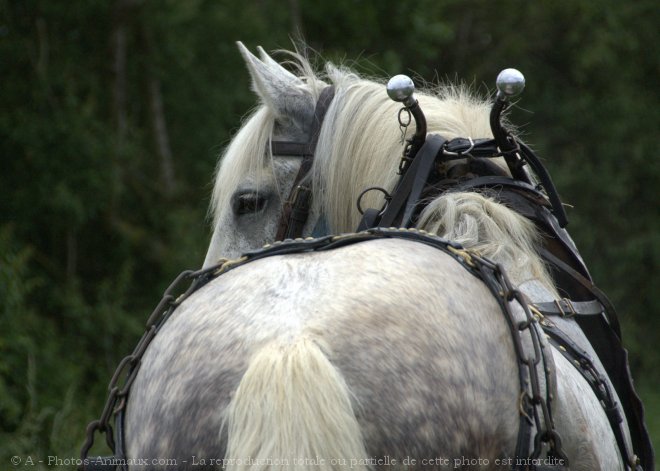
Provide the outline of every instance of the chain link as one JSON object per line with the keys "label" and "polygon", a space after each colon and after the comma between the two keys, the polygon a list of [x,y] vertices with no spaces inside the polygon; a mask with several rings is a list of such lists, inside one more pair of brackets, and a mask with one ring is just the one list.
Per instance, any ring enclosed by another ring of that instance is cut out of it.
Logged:
{"label": "chain link", "polygon": [[412,139],[406,139],[409,125],[412,123],[412,114],[409,108],[403,107],[399,110],[397,118],[399,124],[399,128],[401,135],[400,140],[400,144],[404,146],[401,159],[399,165],[398,174],[403,175],[412,161],[411,151],[412,143]]}
{"label": "chain link", "polygon": [[557,349],[576,369],[588,383],[604,410],[614,434],[622,456],[626,464],[626,470],[637,469],[639,459],[630,448],[625,435],[624,416],[609,383],[596,366],[589,354],[576,344],[552,322],[548,320],[543,325],[550,341]]}
{"label": "chain link", "polygon": [[[187,270],[178,275],[166,290],[162,298],[148,319],[145,331],[132,353],[122,359],[116,369],[111,379],[108,387],[109,393],[99,419],[90,423],[86,430],[86,439],[81,450],[81,462],[86,464],[89,451],[94,443],[96,433],[104,434],[108,447],[115,453],[114,432],[111,423],[112,417],[124,409],[127,395],[139,369],[139,364],[148,346],[161,327],[180,303],[196,289],[202,285],[208,276],[209,269],[197,271]],[[180,290],[182,283],[189,282],[188,288],[176,297],[174,293]],[[79,469],[85,469],[83,464]]]}
{"label": "chain link", "polygon": [[[516,451],[516,458],[538,458],[546,445],[548,456],[556,458],[562,467],[568,468],[568,459],[562,449],[561,438],[555,428],[551,413],[551,403],[554,396],[555,382],[555,374],[552,365],[551,353],[546,351],[545,344],[542,340],[543,332],[538,322],[540,318],[533,313],[525,296],[510,281],[503,267],[479,256],[474,251],[447,246],[447,249],[456,256],[463,258],[466,266],[479,274],[500,304],[509,327],[519,367],[520,388],[519,403],[521,417],[525,419],[520,423],[534,428],[535,432],[531,445],[526,439],[519,440]],[[511,306],[511,301],[516,301],[524,312],[524,320],[518,322]],[[545,382],[545,395],[542,390],[539,373],[541,367]],[[525,464],[511,469],[528,469]],[[518,435],[525,437],[525,432],[521,430]],[[531,349],[525,343],[531,343]],[[533,433],[530,427],[528,434]],[[526,460],[515,460],[522,463]],[[533,443],[533,450],[529,449]]]}
{"label": "chain link", "polygon": [[[407,107],[402,107],[398,113],[398,117],[399,129],[401,134],[400,139],[400,144],[403,145],[406,140],[407,131],[409,126],[412,121],[412,115],[410,111]],[[405,115],[405,119],[403,118]]]}

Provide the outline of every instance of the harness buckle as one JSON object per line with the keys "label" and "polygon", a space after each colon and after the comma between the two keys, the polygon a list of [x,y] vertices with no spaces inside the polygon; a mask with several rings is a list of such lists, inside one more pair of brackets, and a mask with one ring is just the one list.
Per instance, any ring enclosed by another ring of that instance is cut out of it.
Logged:
{"label": "harness buckle", "polygon": [[310,188],[304,185],[297,185],[293,190],[289,202],[293,208],[299,204],[298,200],[301,195],[305,195],[305,199],[310,192]]}
{"label": "harness buckle", "polygon": [[444,144],[442,150],[444,155],[456,157],[471,157],[471,153],[475,146],[475,142],[472,138],[468,136],[469,147],[464,150],[452,151],[448,150],[448,145],[449,141]]}
{"label": "harness buckle", "polygon": [[554,300],[554,304],[558,307],[559,313],[562,318],[571,318],[578,314],[577,313],[570,299],[566,298],[563,298],[559,300]]}

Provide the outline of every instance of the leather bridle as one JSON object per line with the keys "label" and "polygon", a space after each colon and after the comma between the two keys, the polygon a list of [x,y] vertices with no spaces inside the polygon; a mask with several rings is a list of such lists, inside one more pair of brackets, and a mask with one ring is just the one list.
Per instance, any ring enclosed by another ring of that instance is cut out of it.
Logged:
{"label": "leather bridle", "polygon": [[295,142],[274,140],[270,142],[272,156],[286,156],[301,157],[302,159],[298,172],[295,178],[288,197],[284,204],[278,225],[276,240],[294,239],[302,236],[302,232],[310,212],[312,197],[312,190],[309,181],[309,173],[314,161],[315,153],[320,133],[326,113],[334,97],[335,90],[334,86],[329,86],[323,89],[316,104],[308,142]]}

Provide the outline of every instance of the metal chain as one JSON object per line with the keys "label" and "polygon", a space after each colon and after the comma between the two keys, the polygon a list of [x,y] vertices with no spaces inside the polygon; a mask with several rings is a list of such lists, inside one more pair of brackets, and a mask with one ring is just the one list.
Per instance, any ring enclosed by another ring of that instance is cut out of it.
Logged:
{"label": "metal chain", "polygon": [[[555,374],[551,364],[551,353],[547,351],[542,338],[544,334],[538,322],[539,318],[533,313],[525,296],[511,282],[502,266],[472,253],[466,262],[476,267],[501,305],[510,330],[519,366],[520,382],[520,411],[529,426],[534,426],[536,431],[533,440],[533,450],[529,453],[529,443],[518,441],[517,458],[524,457],[537,458],[542,454],[544,444],[548,447],[547,456],[555,458],[558,466],[568,470],[568,459],[562,449],[561,438],[555,427],[551,412],[552,392],[555,386]],[[524,312],[525,320],[517,322],[511,307],[511,301],[516,301]],[[522,464],[511,469],[535,469],[525,460],[516,460]],[[538,368],[541,366],[545,381],[545,395],[542,391]],[[532,345],[532,349],[526,348],[524,341],[526,337]],[[496,278],[496,284],[488,282],[492,277]]]}
{"label": "metal chain", "polygon": [[[146,325],[146,329],[132,353],[128,355],[121,360],[112,377],[108,386],[109,394],[99,419],[91,422],[86,429],[86,439],[81,450],[81,460],[83,464],[79,469],[84,469],[84,465],[87,461],[88,453],[94,443],[95,433],[104,434],[108,447],[115,453],[116,449],[113,428],[111,424],[111,418],[125,408],[127,395],[139,369],[140,362],[147,348],[161,327],[180,303],[207,281],[210,272],[219,269],[218,265],[211,268],[197,271],[187,270],[179,274],[166,290],[162,298],[148,319]],[[181,287],[184,282],[190,283],[185,291],[181,292]]]}
{"label": "metal chain", "polygon": [[409,108],[403,107],[399,110],[397,118],[401,135],[400,140],[400,144],[404,146],[401,159],[399,165],[398,174],[403,175],[412,161],[412,159],[410,155],[412,143],[412,139],[406,139],[408,128],[412,121],[412,114]]}
{"label": "metal chain", "polygon": [[638,468],[639,459],[628,445],[623,424],[624,416],[609,384],[596,366],[588,353],[583,350],[549,320],[541,322],[550,341],[567,360],[572,363],[589,385],[601,404],[612,429],[627,470]]}
{"label": "metal chain", "polygon": [[[405,142],[408,128],[412,120],[412,115],[410,111],[407,107],[403,107],[399,110],[397,119],[398,119],[400,134],[401,134],[400,139],[400,143],[402,146]],[[403,116],[406,116],[407,119],[404,119]]]}
{"label": "metal chain", "polygon": [[[530,376],[531,395],[527,396],[533,410],[536,433],[532,458],[538,458],[542,451],[541,444],[545,443],[549,445],[548,455],[563,459],[562,464],[568,469],[568,459],[562,450],[561,437],[555,429],[554,421],[551,414],[551,403],[553,396],[551,389],[554,384],[554,372],[549,366],[551,354],[541,342],[543,333],[536,319],[528,308],[527,301],[519,290],[509,288],[510,292],[523,308],[527,320],[518,324],[518,331],[522,338],[522,333],[526,330],[533,344],[534,357],[524,357],[520,356],[519,361],[526,366]],[[538,367],[540,362],[542,363],[543,373],[545,377],[545,397],[541,392],[538,374]],[[505,272],[501,271],[500,275],[506,280]]]}

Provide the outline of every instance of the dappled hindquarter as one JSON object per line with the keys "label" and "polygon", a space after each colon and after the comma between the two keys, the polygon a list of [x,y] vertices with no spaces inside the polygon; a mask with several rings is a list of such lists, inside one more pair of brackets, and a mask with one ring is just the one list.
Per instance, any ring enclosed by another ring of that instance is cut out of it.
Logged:
{"label": "dappled hindquarter", "polygon": [[[148,348],[128,402],[126,433],[129,457],[172,457],[191,469],[225,456],[227,435],[220,433],[226,408],[251,360],[266,346],[295,344],[303,338],[313,341],[342,376],[350,393],[352,409],[364,440],[367,456],[326,456],[327,464],[334,460],[377,460],[364,463],[382,467],[400,464],[415,468],[441,467],[442,459],[493,460],[512,455],[518,427],[517,398],[519,387],[510,336],[498,304],[483,283],[447,255],[431,247],[409,241],[383,240],[358,244],[327,252],[272,257],[247,264],[214,280],[182,304]],[[314,414],[301,402],[299,410],[291,409],[291,414]],[[254,432],[277,437],[281,429]],[[318,417],[319,424],[328,417]]]}

